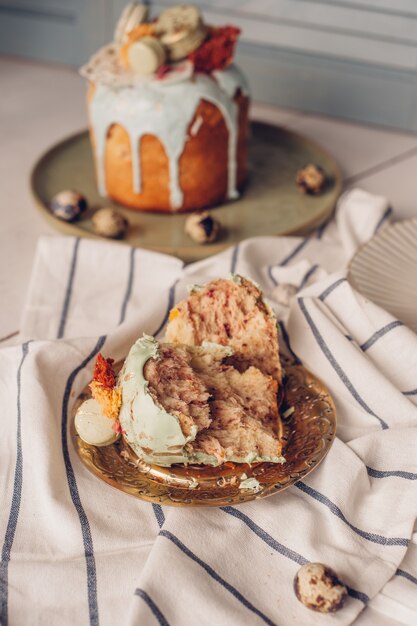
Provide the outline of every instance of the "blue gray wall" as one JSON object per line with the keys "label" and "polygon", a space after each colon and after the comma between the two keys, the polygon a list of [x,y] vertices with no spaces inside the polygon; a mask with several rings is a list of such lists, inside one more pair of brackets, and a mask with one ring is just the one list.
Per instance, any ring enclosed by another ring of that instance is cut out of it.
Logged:
{"label": "blue gray wall", "polygon": [[[417,0],[197,0],[209,22],[217,24],[232,23],[242,27],[243,35],[239,46],[238,61],[247,73],[255,99],[283,106],[408,130],[417,131]],[[109,40],[116,20],[125,2],[120,0],[0,0],[0,53],[20,55],[46,60],[78,65],[96,48]],[[152,2],[154,12],[176,2],[164,0]]]}

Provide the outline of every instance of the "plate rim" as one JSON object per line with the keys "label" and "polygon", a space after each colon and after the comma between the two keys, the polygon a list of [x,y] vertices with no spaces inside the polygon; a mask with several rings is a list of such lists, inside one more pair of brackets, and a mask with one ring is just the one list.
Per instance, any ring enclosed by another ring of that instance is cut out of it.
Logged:
{"label": "plate rim", "polygon": [[[255,125],[269,127],[286,132],[301,141],[313,151],[317,151],[332,163],[332,174],[333,178],[332,197],[320,213],[305,221],[302,226],[288,228],[276,233],[264,235],[257,235],[253,237],[304,235],[320,225],[331,216],[335,208],[343,187],[343,178],[340,166],[331,153],[315,141],[281,124],[276,124],[260,119],[250,119],[250,126]],[[77,222],[69,223],[54,216],[38,194],[36,182],[38,174],[45,162],[52,157],[54,152],[61,150],[67,145],[89,135],[88,127],[68,135],[54,143],[42,152],[32,166],[29,176],[29,188],[32,199],[37,209],[53,228],[74,236],[82,236],[89,239],[106,240],[102,236],[78,226]],[[179,257],[187,262],[201,260],[234,246],[247,238],[235,242],[227,241],[221,241],[206,245],[198,245],[186,247],[172,245],[166,246],[151,245],[142,246],[126,240],[111,240],[112,242]],[[146,212],[136,211],[120,205],[128,214],[132,211],[138,214]],[[155,215],[164,215],[168,220],[171,215],[154,212],[147,212]],[[238,204],[241,199],[237,199],[230,204]],[[208,210],[216,209],[210,206]],[[188,212],[180,215],[192,214]]]}

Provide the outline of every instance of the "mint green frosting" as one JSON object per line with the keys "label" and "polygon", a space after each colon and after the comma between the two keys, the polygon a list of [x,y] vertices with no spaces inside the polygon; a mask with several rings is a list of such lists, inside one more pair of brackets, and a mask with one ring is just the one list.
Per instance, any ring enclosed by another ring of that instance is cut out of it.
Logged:
{"label": "mint green frosting", "polygon": [[149,391],[149,384],[144,375],[144,367],[147,361],[152,358],[159,358],[159,343],[152,337],[145,335],[137,341],[130,350],[118,379],[118,384],[122,390],[122,403],[119,415],[119,420],[124,431],[127,442],[136,454],[145,461],[163,466],[167,466],[177,463],[188,463],[188,458],[184,452],[183,448],[186,443],[195,439],[197,432],[197,427],[193,426],[188,437],[183,434],[178,418],[166,411],[156,403]]}
{"label": "mint green frosting", "polygon": [[239,489],[242,490],[242,489],[255,491],[259,491],[261,488],[261,486],[259,482],[256,478],[252,477],[240,481]]}

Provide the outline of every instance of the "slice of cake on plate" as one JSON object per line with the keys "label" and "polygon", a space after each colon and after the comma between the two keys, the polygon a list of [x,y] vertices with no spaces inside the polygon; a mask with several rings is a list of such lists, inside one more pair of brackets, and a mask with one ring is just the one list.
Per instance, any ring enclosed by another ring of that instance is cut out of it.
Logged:
{"label": "slice of cake on plate", "polygon": [[[176,464],[199,464],[216,466],[228,461],[239,463],[269,462],[283,464],[282,445],[282,425],[279,414],[278,393],[281,377],[275,316],[263,300],[261,291],[253,282],[235,275],[230,279],[218,279],[198,288],[194,287],[191,294],[173,310],[167,332],[168,343],[158,343],[155,338],[145,335],[132,346],[117,379],[112,371],[112,362],[98,355],[95,377],[90,386],[96,406],[88,405],[89,417],[100,413],[113,421],[115,431],[122,433],[125,441],[139,458],[149,463],[164,466]],[[91,444],[92,427],[88,422],[88,439],[83,435],[87,412],[82,404],[76,417],[76,426],[79,436]],[[105,421],[103,434],[98,430],[97,445],[109,445],[109,433]]]}

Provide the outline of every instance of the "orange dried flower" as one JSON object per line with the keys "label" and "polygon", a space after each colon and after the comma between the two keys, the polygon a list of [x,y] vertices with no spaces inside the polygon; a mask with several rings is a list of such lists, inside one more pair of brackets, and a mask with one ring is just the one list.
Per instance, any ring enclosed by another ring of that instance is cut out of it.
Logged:
{"label": "orange dried flower", "polygon": [[171,321],[175,319],[179,316],[179,311],[177,307],[175,307],[170,311],[169,316],[169,321]]}
{"label": "orange dried flower", "polygon": [[151,23],[141,23],[127,33],[127,40],[131,43],[140,39],[146,36],[153,36],[155,32],[155,24]]}
{"label": "orange dried flower", "polygon": [[93,379],[95,382],[99,383],[103,386],[110,389],[114,387],[116,382],[115,375],[112,365],[114,361],[112,358],[105,359],[100,352],[97,356],[94,370]]}
{"label": "orange dried flower", "polygon": [[209,73],[215,70],[220,70],[225,68],[232,62],[236,45],[240,32],[239,28],[232,26],[226,26],[222,27],[210,27],[208,36],[201,46],[192,52],[188,58],[192,61],[197,72],[202,72]]}

